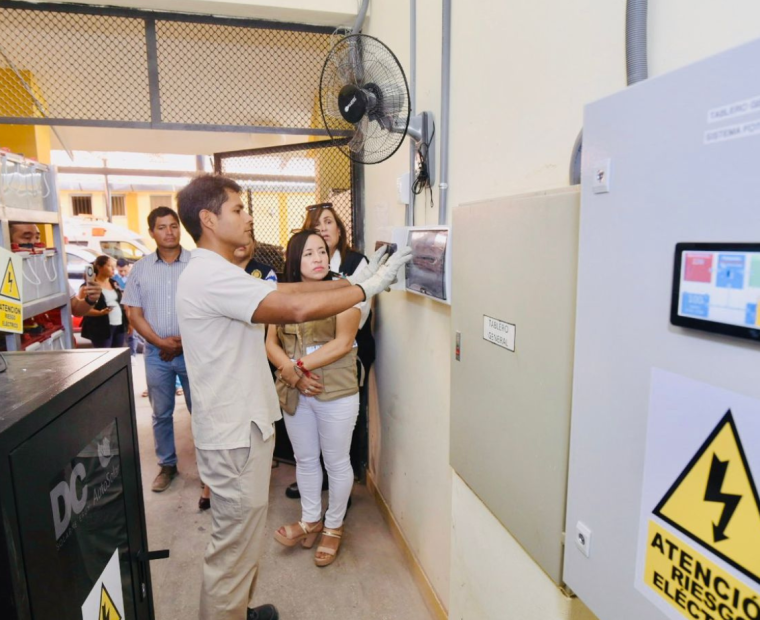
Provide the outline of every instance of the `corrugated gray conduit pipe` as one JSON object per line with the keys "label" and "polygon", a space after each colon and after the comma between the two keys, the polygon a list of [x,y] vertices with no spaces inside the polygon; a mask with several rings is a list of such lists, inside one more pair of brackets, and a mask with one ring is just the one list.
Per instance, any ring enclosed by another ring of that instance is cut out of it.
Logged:
{"label": "corrugated gray conduit pipe", "polygon": [[[363,71],[363,67],[360,48],[356,45],[352,45],[349,51],[352,66],[356,67],[355,79],[359,82],[363,81],[364,77]],[[369,0],[363,0],[352,29],[350,33],[352,35],[359,34],[361,31],[368,7],[369,3]]]}
{"label": "corrugated gray conduit pipe", "polygon": [[446,225],[448,217],[448,178],[449,156],[449,126],[450,104],[450,69],[451,47],[452,0],[444,0],[442,9],[442,65],[441,88],[440,154],[439,193],[439,225]]}
{"label": "corrugated gray conduit pipe", "polygon": [[[416,33],[417,29],[416,8],[416,0],[410,0],[410,66],[409,85],[410,107],[410,114],[414,114],[416,107]],[[416,167],[415,163],[416,147],[412,140],[408,140],[410,150],[409,171],[409,201],[406,207],[405,218],[405,226],[412,226],[415,224],[414,213],[414,198],[411,192],[411,186],[414,181]]]}
{"label": "corrugated gray conduit pipe", "polygon": [[[648,78],[647,46],[647,22],[648,0],[627,0],[626,15],[626,53],[627,85],[631,85]],[[582,129],[574,144],[570,168],[570,185],[576,185],[580,183],[580,175],[582,148]]]}
{"label": "corrugated gray conduit pipe", "polygon": [[357,15],[354,25],[351,31],[351,34],[359,34],[361,31],[369,5],[369,0],[363,0],[362,4]]}

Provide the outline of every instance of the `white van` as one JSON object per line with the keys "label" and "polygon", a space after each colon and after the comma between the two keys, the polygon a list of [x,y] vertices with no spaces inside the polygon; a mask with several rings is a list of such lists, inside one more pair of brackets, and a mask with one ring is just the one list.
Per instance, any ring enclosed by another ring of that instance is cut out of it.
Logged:
{"label": "white van", "polygon": [[76,218],[64,218],[63,229],[67,244],[88,248],[99,254],[105,254],[117,259],[123,258],[132,262],[136,261],[152,251],[147,246],[145,241],[136,233],[126,228],[104,221],[74,217]]}

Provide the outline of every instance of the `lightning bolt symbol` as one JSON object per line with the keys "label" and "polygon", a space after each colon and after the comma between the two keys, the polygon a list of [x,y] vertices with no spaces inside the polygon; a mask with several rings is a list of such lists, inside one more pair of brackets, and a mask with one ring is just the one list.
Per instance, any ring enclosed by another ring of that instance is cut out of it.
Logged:
{"label": "lightning bolt symbol", "polygon": [[729,461],[720,461],[715,453],[713,456],[704,499],[707,501],[721,503],[725,505],[718,523],[713,523],[713,538],[716,543],[728,539],[725,533],[725,531],[742,497],[741,495],[726,494],[721,491],[725,478]]}

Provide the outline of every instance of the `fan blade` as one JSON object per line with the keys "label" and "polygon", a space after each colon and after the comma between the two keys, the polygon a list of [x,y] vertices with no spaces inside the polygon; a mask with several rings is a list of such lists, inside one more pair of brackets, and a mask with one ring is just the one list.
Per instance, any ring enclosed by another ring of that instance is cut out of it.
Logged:
{"label": "fan blade", "polygon": [[338,82],[342,85],[349,84],[358,84],[354,69],[355,69],[346,53],[332,55],[331,62],[336,80]]}
{"label": "fan blade", "polygon": [[348,148],[354,153],[360,153],[364,146],[367,137],[368,121],[367,117],[365,116],[354,126],[355,130],[354,134],[348,144]]}

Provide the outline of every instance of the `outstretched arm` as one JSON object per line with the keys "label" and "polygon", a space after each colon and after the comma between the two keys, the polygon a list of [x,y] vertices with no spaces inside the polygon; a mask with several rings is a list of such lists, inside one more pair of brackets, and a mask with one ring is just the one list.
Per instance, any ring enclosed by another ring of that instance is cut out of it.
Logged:
{"label": "outstretched arm", "polygon": [[324,288],[316,292],[298,292],[294,293],[275,291],[266,296],[258,305],[252,316],[252,322],[256,323],[279,324],[298,323],[325,318],[339,314],[365,299],[364,290],[360,287],[346,284],[345,286]]}
{"label": "outstretched arm", "polygon": [[345,279],[339,279],[335,280],[323,281],[317,282],[277,283],[277,290],[281,292],[292,293],[303,293],[328,291],[351,286],[351,283]]}
{"label": "outstretched arm", "polygon": [[315,351],[301,358],[303,367],[309,370],[319,369],[340,359],[350,352],[354,344],[360,321],[361,313],[358,308],[353,307],[336,316],[336,335],[334,339],[326,343]]}

